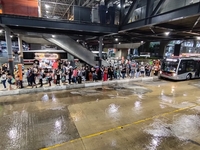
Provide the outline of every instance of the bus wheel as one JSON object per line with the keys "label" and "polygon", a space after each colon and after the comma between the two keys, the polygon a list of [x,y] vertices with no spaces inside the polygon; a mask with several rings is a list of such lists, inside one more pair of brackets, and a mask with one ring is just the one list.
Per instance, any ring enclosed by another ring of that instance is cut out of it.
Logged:
{"label": "bus wheel", "polygon": [[189,74],[186,76],[186,80],[190,80],[191,78],[191,74]]}

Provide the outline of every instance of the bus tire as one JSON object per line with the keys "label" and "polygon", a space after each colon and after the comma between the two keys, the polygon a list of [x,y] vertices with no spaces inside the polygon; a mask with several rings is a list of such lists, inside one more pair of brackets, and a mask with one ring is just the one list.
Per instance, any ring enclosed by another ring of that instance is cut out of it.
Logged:
{"label": "bus tire", "polygon": [[186,76],[186,80],[190,80],[191,78],[191,74],[189,74]]}

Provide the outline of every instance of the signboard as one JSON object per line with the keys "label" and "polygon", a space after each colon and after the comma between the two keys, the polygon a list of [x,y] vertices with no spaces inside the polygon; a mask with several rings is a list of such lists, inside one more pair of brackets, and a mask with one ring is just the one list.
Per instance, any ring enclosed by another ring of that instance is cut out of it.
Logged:
{"label": "signboard", "polygon": [[42,59],[55,60],[59,58],[58,54],[52,53],[53,54],[47,53],[35,53],[35,59],[40,60]]}

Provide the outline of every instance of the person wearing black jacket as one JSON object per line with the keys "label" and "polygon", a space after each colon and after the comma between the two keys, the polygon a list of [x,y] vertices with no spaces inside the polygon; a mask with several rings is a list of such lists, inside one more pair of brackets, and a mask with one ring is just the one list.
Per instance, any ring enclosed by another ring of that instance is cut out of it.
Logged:
{"label": "person wearing black jacket", "polygon": [[85,77],[86,81],[89,81],[89,70],[88,66],[86,66],[85,73]]}

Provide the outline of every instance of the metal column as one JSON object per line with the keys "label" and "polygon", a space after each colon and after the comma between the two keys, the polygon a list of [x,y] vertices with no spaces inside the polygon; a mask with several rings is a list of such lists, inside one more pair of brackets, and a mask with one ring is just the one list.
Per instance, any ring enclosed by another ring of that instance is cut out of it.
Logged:
{"label": "metal column", "polygon": [[120,0],[120,5],[121,9],[120,7],[120,13],[119,24],[122,25],[124,17],[125,13],[124,15],[125,11],[125,0]]}
{"label": "metal column", "polygon": [[6,28],[5,29],[5,36],[7,48],[8,56],[9,71],[9,72],[12,76],[14,73],[14,65],[13,58],[12,45],[11,36],[10,38],[11,34],[10,29]]}
{"label": "metal column", "polygon": [[23,52],[22,39],[20,34],[18,37],[18,45],[20,54],[19,59],[19,61],[22,65],[23,63]]}
{"label": "metal column", "polygon": [[102,63],[102,55],[103,41],[103,36],[100,36],[99,39],[99,67],[101,67]]}

